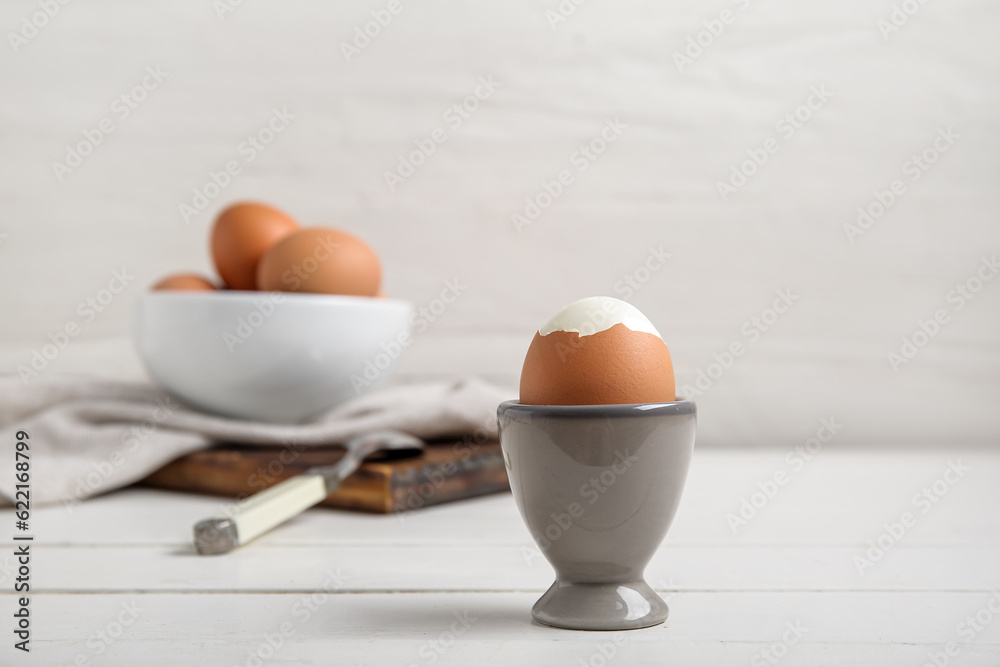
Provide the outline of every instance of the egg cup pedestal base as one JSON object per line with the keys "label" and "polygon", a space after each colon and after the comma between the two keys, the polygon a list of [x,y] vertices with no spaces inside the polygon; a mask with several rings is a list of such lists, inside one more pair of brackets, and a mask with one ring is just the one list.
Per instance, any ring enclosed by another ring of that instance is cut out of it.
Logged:
{"label": "egg cup pedestal base", "polygon": [[523,405],[515,401],[502,402],[498,411],[500,438],[513,497],[528,529],[555,572],[556,583],[535,603],[532,613],[537,622],[556,627],[585,630],[624,630],[653,626],[667,619],[667,605],[642,578],[646,567],[666,535],[680,501],[695,440],[696,405],[680,399],[671,403],[563,406]]}
{"label": "egg cup pedestal base", "polygon": [[666,603],[644,580],[607,583],[576,583],[557,580],[536,603],[532,610],[532,617],[542,624],[565,629],[609,631],[639,629],[663,623],[667,619],[669,611]]}

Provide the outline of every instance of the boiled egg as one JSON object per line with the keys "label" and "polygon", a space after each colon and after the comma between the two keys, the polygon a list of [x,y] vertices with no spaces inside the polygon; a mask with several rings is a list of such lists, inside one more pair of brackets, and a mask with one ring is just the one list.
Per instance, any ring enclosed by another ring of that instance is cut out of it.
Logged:
{"label": "boiled egg", "polygon": [[670,353],[660,334],[647,317],[629,303],[610,297],[597,296],[581,299],[565,307],[537,331],[526,354],[520,379],[520,403],[537,405],[591,405],[659,403],[675,401],[675,379]]}

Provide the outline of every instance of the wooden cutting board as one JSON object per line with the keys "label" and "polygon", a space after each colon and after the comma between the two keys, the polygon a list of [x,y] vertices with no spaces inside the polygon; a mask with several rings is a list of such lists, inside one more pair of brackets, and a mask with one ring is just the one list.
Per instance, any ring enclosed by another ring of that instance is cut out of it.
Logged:
{"label": "wooden cutting board", "polygon": [[[450,441],[428,442],[424,453],[411,457],[367,461],[320,505],[380,513],[406,511],[509,489],[499,442],[471,443]],[[139,483],[158,488],[210,494],[242,499],[317,465],[331,465],[343,456],[341,447],[312,447],[299,449],[228,444],[189,454],[168,464]]]}

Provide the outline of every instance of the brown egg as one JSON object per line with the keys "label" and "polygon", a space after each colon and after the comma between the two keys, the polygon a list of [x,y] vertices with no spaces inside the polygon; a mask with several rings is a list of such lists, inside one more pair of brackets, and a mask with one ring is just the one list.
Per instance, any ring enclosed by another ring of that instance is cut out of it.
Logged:
{"label": "brown egg", "polygon": [[211,236],[211,253],[218,273],[228,288],[236,290],[257,290],[256,279],[258,263],[265,252],[278,241],[299,228],[298,223],[286,214],[268,205],[256,203],[240,203],[230,206],[221,212],[215,221]]}
{"label": "brown egg", "polygon": [[536,334],[528,350],[522,369],[520,385],[520,403],[537,405],[597,405],[671,402],[675,400],[675,380],[669,350],[657,331],[642,313],[626,302],[608,297],[591,297],[573,303],[558,314]]}
{"label": "brown egg", "polygon": [[258,268],[257,283],[261,290],[367,296],[371,297],[377,295],[381,281],[381,268],[376,254],[365,242],[343,231],[327,228],[306,228],[288,235],[265,253]]}
{"label": "brown egg", "polygon": [[193,291],[214,291],[218,289],[210,280],[199,275],[190,273],[185,273],[181,274],[173,274],[162,279],[150,288],[155,291],[164,290]]}

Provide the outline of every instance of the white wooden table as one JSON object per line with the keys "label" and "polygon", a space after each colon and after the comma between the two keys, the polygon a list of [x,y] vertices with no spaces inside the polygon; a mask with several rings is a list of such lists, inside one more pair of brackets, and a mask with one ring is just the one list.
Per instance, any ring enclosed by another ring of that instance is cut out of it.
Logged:
{"label": "white wooden table", "polygon": [[[647,579],[667,598],[672,612],[665,626],[624,633],[587,633],[552,629],[531,623],[529,608],[551,581],[552,571],[532,545],[508,493],[398,516],[361,515],[325,509],[312,511],[239,552],[223,557],[197,557],[188,543],[192,523],[217,509],[219,499],[146,490],[126,490],[84,503],[71,512],[56,506],[33,512],[32,651],[29,657],[11,648],[10,628],[4,626],[1,665],[331,665],[742,665],[1000,665],[1000,453],[956,448],[920,452],[838,451],[829,448],[795,472],[782,451],[698,450],[675,524],[647,572]],[[789,471],[788,482],[735,535],[725,517],[777,470]],[[915,521],[882,558],[860,573],[854,559],[908,510]],[[951,460],[969,467],[936,502],[914,504],[914,495],[943,477]],[[12,625],[14,562],[8,538],[0,560],[4,605],[0,625]],[[11,511],[2,511],[0,526],[13,526]]]}

